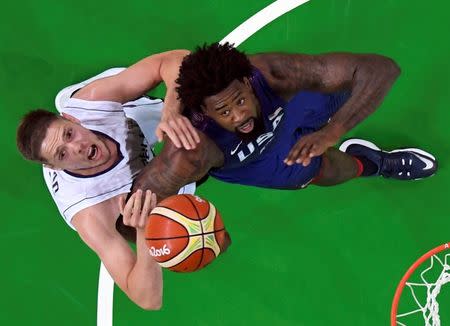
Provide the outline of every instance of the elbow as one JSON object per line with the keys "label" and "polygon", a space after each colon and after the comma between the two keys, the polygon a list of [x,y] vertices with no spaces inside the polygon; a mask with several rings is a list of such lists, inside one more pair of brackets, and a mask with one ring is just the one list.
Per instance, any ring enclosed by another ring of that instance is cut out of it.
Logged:
{"label": "elbow", "polygon": [[373,85],[373,87],[379,88],[387,91],[391,88],[401,73],[401,68],[394,60],[388,57],[374,54],[375,55],[363,56],[361,57],[361,61],[356,65],[353,74],[353,88],[364,88],[364,85]]}
{"label": "elbow", "polygon": [[393,82],[398,78],[401,73],[401,69],[400,67],[393,59],[389,58],[386,57],[384,61],[384,70],[386,75],[389,80]]}
{"label": "elbow", "polygon": [[140,292],[140,293],[133,297],[129,296],[132,301],[143,310],[152,311],[156,311],[162,309],[163,298],[163,294],[162,287],[157,287],[153,288],[150,288]]}
{"label": "elbow", "polygon": [[162,307],[162,298],[161,296],[157,298],[151,298],[147,300],[140,301],[135,303],[141,308],[148,311],[157,311],[161,309]]}
{"label": "elbow", "polygon": [[184,57],[190,54],[190,51],[185,49],[179,49],[175,50],[167,51],[169,59],[175,60],[178,61],[182,60]]}
{"label": "elbow", "polygon": [[141,308],[147,311],[159,311],[162,307],[162,302],[158,302],[160,303],[155,303],[140,305]]}
{"label": "elbow", "polygon": [[390,69],[392,76],[393,74],[394,80],[398,78],[401,73],[401,69],[399,65],[393,60],[391,60],[391,67]]}
{"label": "elbow", "polygon": [[191,52],[189,50],[185,49],[179,49],[178,51],[180,55],[184,57],[185,56],[189,55]]}

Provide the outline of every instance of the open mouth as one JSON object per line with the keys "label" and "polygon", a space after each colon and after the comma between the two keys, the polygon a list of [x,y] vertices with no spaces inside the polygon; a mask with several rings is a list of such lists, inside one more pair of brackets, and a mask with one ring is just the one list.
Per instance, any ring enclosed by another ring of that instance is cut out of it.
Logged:
{"label": "open mouth", "polygon": [[98,157],[99,151],[97,146],[96,145],[92,145],[92,147],[91,145],[88,151],[88,159],[90,160],[94,160]]}
{"label": "open mouth", "polygon": [[253,130],[254,126],[254,120],[253,118],[249,118],[249,119],[238,127],[237,130],[242,133],[249,133]]}

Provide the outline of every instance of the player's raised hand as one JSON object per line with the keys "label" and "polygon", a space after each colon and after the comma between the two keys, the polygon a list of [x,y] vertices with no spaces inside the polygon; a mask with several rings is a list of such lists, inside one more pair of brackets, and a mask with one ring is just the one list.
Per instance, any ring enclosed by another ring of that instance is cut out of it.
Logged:
{"label": "player's raised hand", "polygon": [[123,217],[123,222],[125,225],[137,228],[144,228],[147,219],[150,214],[151,210],[156,206],[156,195],[149,190],[144,192],[139,189],[134,193],[130,197],[126,202],[124,197],[119,197],[119,210]]}
{"label": "player's raised hand", "polygon": [[197,145],[200,141],[200,139],[196,129],[192,125],[189,119],[179,113],[169,109],[165,108],[162,115],[161,121],[157,127],[156,131],[156,135],[159,141],[162,141],[164,133],[168,136],[175,146],[179,148],[183,147],[188,150],[196,148]]}
{"label": "player's raised hand", "polygon": [[287,156],[284,161],[287,165],[300,164],[306,166],[310,164],[312,158],[318,156],[322,155],[328,148],[335,145],[339,139],[339,138],[330,133],[329,134],[325,128],[320,130],[312,133],[301,137],[297,142],[292,148]]}

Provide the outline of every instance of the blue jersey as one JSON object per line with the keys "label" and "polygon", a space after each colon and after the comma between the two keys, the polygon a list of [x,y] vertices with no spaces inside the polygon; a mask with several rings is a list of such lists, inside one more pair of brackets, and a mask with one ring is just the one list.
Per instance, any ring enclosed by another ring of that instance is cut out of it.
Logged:
{"label": "blue jersey", "polygon": [[194,125],[200,128],[217,144],[224,154],[224,165],[220,168],[210,170],[209,174],[218,179],[228,182],[268,188],[289,189],[296,189],[304,187],[319,173],[322,157],[315,157],[307,167],[297,164],[289,166],[283,162],[291,149],[302,136],[317,130],[326,124],[330,118],[342,105],[349,98],[349,92],[345,92],[330,94],[302,91],[295,95],[290,101],[286,102],[271,89],[259,70],[254,69],[250,79],[251,85],[260,105],[265,131],[254,140],[249,142],[242,141],[237,134],[227,131],[210,119],[204,116],[194,115],[191,119]]}

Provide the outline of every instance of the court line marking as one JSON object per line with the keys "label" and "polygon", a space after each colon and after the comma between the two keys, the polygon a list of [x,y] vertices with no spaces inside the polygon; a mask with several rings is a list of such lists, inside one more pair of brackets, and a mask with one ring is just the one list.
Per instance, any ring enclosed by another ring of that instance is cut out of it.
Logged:
{"label": "court line marking", "polygon": [[295,8],[311,0],[277,0],[260,11],[245,21],[223,39],[219,42],[223,44],[226,42],[232,43],[236,48],[251,36],[274,20]]}
{"label": "court line marking", "polygon": [[107,270],[102,261],[100,265],[99,276],[98,288],[97,309],[97,326],[112,326],[113,312],[113,303],[114,285],[114,281]]}
{"label": "court line marking", "polygon": [[[261,10],[241,24],[230,33],[223,39],[219,42],[222,44],[226,42],[232,43],[236,48],[251,36],[274,20],[286,13],[311,0],[277,0]],[[97,312],[97,326],[112,326],[113,322],[113,300],[114,282],[112,278],[101,261],[99,274]]]}

